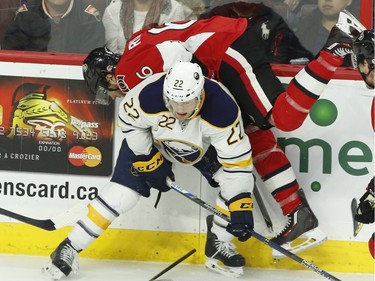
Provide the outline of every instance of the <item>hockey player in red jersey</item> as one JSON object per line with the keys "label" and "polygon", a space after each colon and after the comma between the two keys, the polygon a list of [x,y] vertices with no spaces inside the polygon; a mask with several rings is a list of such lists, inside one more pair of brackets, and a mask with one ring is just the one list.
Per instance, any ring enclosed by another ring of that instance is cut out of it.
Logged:
{"label": "hockey player in red jersey", "polygon": [[[308,205],[298,184],[288,159],[278,146],[270,128],[275,127],[288,132],[299,127],[337,68],[342,64],[344,56],[351,52],[351,40],[337,29],[333,30],[325,47],[318,58],[312,61],[296,75],[286,90],[274,74],[266,58],[263,42],[252,30],[248,19],[235,19],[220,17],[214,17],[206,20],[167,23],[158,27],[135,34],[128,43],[125,51],[121,58],[104,48],[96,49],[86,58],[84,66],[84,76],[90,90],[100,98],[108,101],[109,96],[119,95],[120,90],[124,94],[150,75],[168,70],[176,61],[188,61],[197,62],[202,68],[205,75],[219,80],[229,89],[240,106],[246,123],[249,127],[248,132],[253,152],[254,164],[266,187],[280,205],[284,214],[288,217],[288,223],[280,234],[272,240],[285,246],[298,237],[309,233],[312,243],[298,249],[305,249],[320,243],[327,237],[317,230],[318,221]],[[218,256],[206,250],[208,266],[216,271],[218,259],[227,267],[232,267],[230,258],[231,254]],[[214,233],[220,225],[220,220],[215,217],[213,222],[208,218],[208,234]],[[246,265],[243,258],[241,266]]]}
{"label": "hockey player in red jersey", "polygon": [[[374,70],[374,43],[375,39],[374,34],[374,30],[364,30],[358,36],[353,45],[353,52],[352,56],[354,65],[360,73],[368,89],[374,89],[374,81],[375,77]],[[359,222],[367,224],[374,223],[375,192],[374,189],[374,176],[370,181],[363,196],[361,197],[355,218]],[[375,233],[373,233],[368,242],[370,253],[374,259],[374,245]],[[373,128],[375,132],[375,123],[374,119],[375,110],[374,106],[375,100],[375,96],[372,101],[371,111],[370,114]]]}

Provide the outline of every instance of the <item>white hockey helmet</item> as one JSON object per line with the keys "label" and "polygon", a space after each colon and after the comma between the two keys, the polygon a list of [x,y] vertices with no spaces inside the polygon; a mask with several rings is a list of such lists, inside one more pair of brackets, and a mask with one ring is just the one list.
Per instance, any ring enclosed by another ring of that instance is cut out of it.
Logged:
{"label": "white hockey helmet", "polygon": [[194,98],[198,98],[199,102],[201,102],[204,83],[204,77],[201,68],[198,64],[189,62],[183,62],[179,61],[169,71],[165,77],[163,89],[164,94],[166,103],[170,100],[176,102],[188,102],[194,99]]}

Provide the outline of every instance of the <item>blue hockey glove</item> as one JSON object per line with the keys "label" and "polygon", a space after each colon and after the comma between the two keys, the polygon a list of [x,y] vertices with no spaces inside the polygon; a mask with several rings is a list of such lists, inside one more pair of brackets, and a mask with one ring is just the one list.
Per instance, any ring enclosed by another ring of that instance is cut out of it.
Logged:
{"label": "blue hockey glove", "polygon": [[160,153],[154,146],[149,155],[143,155],[137,156],[137,161],[133,162],[132,166],[135,171],[135,173],[139,175],[149,187],[155,188],[163,192],[166,192],[170,190],[170,186],[167,186],[166,181],[167,177],[171,178],[174,182],[174,175],[172,171],[172,163],[165,159],[161,153]]}
{"label": "blue hockey glove", "polygon": [[367,224],[374,223],[374,217],[375,199],[374,194],[375,196],[374,189],[374,177],[370,182],[367,188],[367,190],[361,198],[358,206],[357,213],[355,216],[355,220],[359,222]]}
{"label": "blue hockey glove", "polygon": [[253,230],[254,226],[253,213],[252,215],[253,207],[253,200],[250,193],[246,192],[247,193],[241,193],[226,202],[230,212],[231,223],[227,226],[226,230],[230,233],[237,237],[241,242],[248,240],[251,236],[249,230]]}

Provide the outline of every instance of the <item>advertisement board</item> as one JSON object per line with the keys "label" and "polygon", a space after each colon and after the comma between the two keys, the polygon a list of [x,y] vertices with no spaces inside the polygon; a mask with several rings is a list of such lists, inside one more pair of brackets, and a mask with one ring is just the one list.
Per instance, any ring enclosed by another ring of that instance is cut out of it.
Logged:
{"label": "advertisement board", "polygon": [[[7,170],[87,175],[99,175],[106,176],[112,174],[113,148],[114,105],[106,106],[100,104],[95,101],[93,96],[89,94],[84,81],[66,75],[62,71],[60,77],[51,77],[50,73],[58,73],[54,66],[46,65],[39,65],[41,75],[46,77],[31,77],[35,74],[29,72],[27,68],[20,67],[13,75],[0,75],[0,170]],[[10,69],[16,65],[4,62],[2,67]]]}
{"label": "advertisement board", "polygon": [[[121,130],[115,124],[119,101],[114,102],[108,107],[96,103],[86,89],[80,65],[53,65],[40,63],[0,62],[0,203],[2,208],[37,219],[51,218],[79,204],[85,205],[99,194],[102,187],[109,181],[123,137]],[[329,240],[309,253],[311,259],[319,258],[325,267],[334,256],[337,263],[331,267],[336,271],[360,270],[366,273],[374,269],[368,259],[367,241],[373,232],[373,226],[365,225],[357,236],[353,236],[353,225],[350,203],[353,198],[360,198],[368,182],[374,174],[374,135],[371,124],[371,103],[374,93],[365,87],[357,72],[353,70],[342,70],[329,84],[301,127],[293,132],[274,131],[279,144],[285,151],[296,174],[297,179],[319,221],[319,226]],[[206,233],[205,217],[209,214],[197,205],[188,201],[173,191],[164,193],[156,210],[154,206],[158,194],[154,189],[150,198],[142,198],[134,208],[114,221],[106,232],[109,244],[120,240],[128,242],[107,250],[97,244],[87,252],[90,257],[103,258],[122,258],[133,259],[137,256],[144,260],[167,260],[169,255],[153,255],[143,244],[146,240],[162,249],[174,239],[198,246],[205,240],[198,238]],[[4,234],[2,238],[6,241],[0,251],[48,255],[51,248],[55,247],[59,240],[45,232],[41,233],[31,226],[20,223],[5,216],[0,216],[0,229]],[[210,187],[207,182],[194,168],[176,165],[175,173],[177,184],[196,195],[209,204],[214,205],[218,190]],[[257,178],[259,187],[274,226],[274,234],[268,231],[256,202],[254,210],[255,229],[258,233],[270,237],[282,229],[286,222],[279,206]],[[262,245],[251,243],[241,244],[249,254],[247,258],[253,266],[263,267],[286,266],[283,262],[276,266],[271,260],[268,249],[257,251]],[[280,67],[278,78],[286,84],[301,67],[294,66]],[[27,233],[29,239],[23,244],[18,238],[20,233]]]}

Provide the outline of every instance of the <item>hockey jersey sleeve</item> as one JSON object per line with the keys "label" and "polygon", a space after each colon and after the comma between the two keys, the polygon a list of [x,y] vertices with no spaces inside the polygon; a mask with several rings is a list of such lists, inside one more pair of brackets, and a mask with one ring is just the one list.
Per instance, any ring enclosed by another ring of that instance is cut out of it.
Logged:
{"label": "hockey jersey sleeve", "polygon": [[342,59],[328,52],[323,50],[318,58],[313,60],[297,73],[297,74],[288,85],[286,91],[279,96],[277,98],[273,106],[269,121],[272,125],[283,131],[291,131],[300,127],[306,118],[311,108],[319,98],[326,86],[332,78],[336,70],[342,63]]}
{"label": "hockey jersey sleeve", "polygon": [[[254,181],[252,172],[253,168],[253,164],[251,146],[248,138],[244,131],[243,123],[238,105],[230,95],[225,88],[213,86],[214,91],[211,94],[207,92],[205,103],[207,103],[202,113],[202,117],[207,125],[206,129],[210,137],[211,143],[215,148],[217,152],[219,162],[223,165],[223,169],[215,179],[220,183],[222,196],[227,200],[243,192],[252,192]],[[214,107],[215,111],[211,111]]]}
{"label": "hockey jersey sleeve", "polygon": [[127,94],[123,99],[121,103],[119,108],[118,123],[127,140],[130,149],[137,155],[148,155],[151,151],[153,143],[152,132],[152,125],[145,116],[140,104],[139,96],[144,89],[144,86],[157,80],[166,73],[160,73],[155,75],[154,75],[131,90]]}

